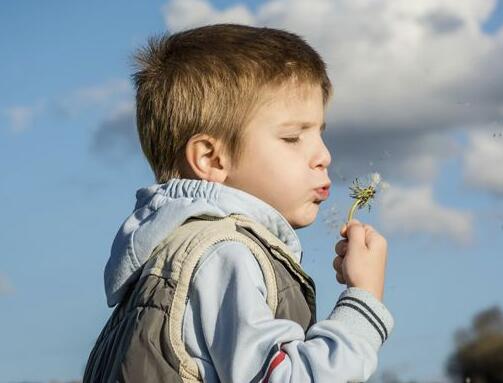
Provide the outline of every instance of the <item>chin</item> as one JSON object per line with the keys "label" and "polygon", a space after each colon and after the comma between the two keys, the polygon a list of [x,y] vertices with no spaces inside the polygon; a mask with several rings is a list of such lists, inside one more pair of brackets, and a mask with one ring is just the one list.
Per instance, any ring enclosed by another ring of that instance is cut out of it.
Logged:
{"label": "chin", "polygon": [[304,228],[313,224],[316,219],[317,215],[319,211],[319,203],[314,203],[311,205],[315,205],[315,208],[309,207],[306,209],[297,209],[299,210],[288,216],[284,215],[290,225],[294,229],[299,229]]}
{"label": "chin", "polygon": [[311,225],[312,224],[313,224],[316,218],[316,216],[311,219],[306,218],[302,220],[295,220],[294,222],[290,222],[290,226],[291,225],[293,229],[301,229]]}

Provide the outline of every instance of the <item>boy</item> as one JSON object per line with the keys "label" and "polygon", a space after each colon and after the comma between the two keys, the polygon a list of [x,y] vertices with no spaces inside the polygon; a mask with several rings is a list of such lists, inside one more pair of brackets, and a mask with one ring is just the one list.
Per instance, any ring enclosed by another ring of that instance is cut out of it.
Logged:
{"label": "boy", "polygon": [[376,369],[378,350],[393,329],[393,318],[382,302],[387,241],[371,227],[354,220],[340,230],[345,239],[337,242],[334,266],[338,282],[348,285],[327,320],[316,321],[315,285],[300,265],[303,250],[295,231],[314,222],[321,202],[326,199],[330,183],[327,169],[332,159],[323,139],[325,107],[333,91],[321,57],[297,35],[281,30],[220,23],[153,39],[136,56],[140,69],[134,76],[137,93],[137,124],[142,148],[155,174],[157,184],[138,190],[134,212],[122,225],[114,240],[111,256],[105,268],[105,285],[109,307],[118,305],[96,342],[86,367],[84,382],[177,382],[357,382],[367,380]]}

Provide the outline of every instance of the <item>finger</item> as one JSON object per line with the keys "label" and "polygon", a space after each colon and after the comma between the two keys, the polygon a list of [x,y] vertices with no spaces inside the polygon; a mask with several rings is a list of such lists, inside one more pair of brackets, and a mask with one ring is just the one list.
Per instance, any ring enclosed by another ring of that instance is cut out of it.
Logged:
{"label": "finger", "polygon": [[340,255],[340,256],[344,257],[347,251],[348,242],[347,239],[345,239],[337,242],[337,243],[335,246],[335,250],[336,254]]}
{"label": "finger", "polygon": [[354,223],[358,224],[360,223],[359,220],[355,219],[351,219],[348,223],[345,223],[341,226],[340,233],[341,236],[347,238],[347,230],[348,226],[351,222]]}
{"label": "finger", "polygon": [[347,238],[347,224],[343,224],[340,229],[340,235],[343,237]]}
{"label": "finger", "polygon": [[342,273],[342,268],[343,258],[339,256],[338,256],[334,258],[333,264],[333,268],[334,268],[336,272],[341,273]]}
{"label": "finger", "polygon": [[332,265],[334,270],[337,270],[338,263],[338,259],[339,257],[337,256],[335,257],[334,257]]}
{"label": "finger", "polygon": [[342,274],[341,273],[337,273],[336,275],[336,279],[339,283],[344,284],[346,284],[346,282]]}
{"label": "finger", "polygon": [[363,224],[363,227],[365,231],[365,243],[367,247],[368,247],[371,241],[371,238],[374,234],[374,230],[371,225],[367,224]]}
{"label": "finger", "polygon": [[364,224],[361,226],[363,226],[366,232],[366,233],[371,234],[369,233],[374,233],[379,234],[379,232],[372,226],[368,224]]}
{"label": "finger", "polygon": [[387,251],[387,242],[385,238],[381,235],[375,232],[372,232],[367,238],[367,245],[369,249],[373,249],[377,252],[382,254],[383,252],[386,257]]}
{"label": "finger", "polygon": [[374,227],[368,224],[362,224],[363,227],[367,235],[368,234],[373,232],[377,232]]}
{"label": "finger", "polygon": [[365,234],[365,240],[367,247],[372,247],[377,245],[381,245],[385,241],[381,234],[370,225],[364,224]]}
{"label": "finger", "polygon": [[360,250],[365,244],[365,236],[366,232],[362,224],[357,220],[353,219],[349,222],[347,231],[348,237],[348,252],[352,249],[356,251]]}

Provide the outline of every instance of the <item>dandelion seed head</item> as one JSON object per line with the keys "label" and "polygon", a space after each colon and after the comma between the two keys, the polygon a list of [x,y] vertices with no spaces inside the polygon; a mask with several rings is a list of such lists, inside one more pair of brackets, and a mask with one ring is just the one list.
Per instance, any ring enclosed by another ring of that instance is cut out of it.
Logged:
{"label": "dandelion seed head", "polygon": [[361,185],[357,177],[353,182],[353,186],[350,186],[350,189],[352,192],[350,196],[358,201],[358,206],[360,209],[367,205],[371,201],[375,194],[375,188],[372,183],[367,186]]}
{"label": "dandelion seed head", "polygon": [[[357,177],[353,182],[353,185],[349,187],[351,191],[350,197],[354,198],[356,200],[353,204],[348,215],[348,221],[350,220],[353,214],[355,208],[361,209],[368,205],[369,212],[371,208],[370,203],[375,196],[377,187],[380,183],[381,190],[383,186],[381,174],[375,172],[369,175],[369,182],[368,186],[361,185]],[[386,184],[385,188],[390,184]]]}

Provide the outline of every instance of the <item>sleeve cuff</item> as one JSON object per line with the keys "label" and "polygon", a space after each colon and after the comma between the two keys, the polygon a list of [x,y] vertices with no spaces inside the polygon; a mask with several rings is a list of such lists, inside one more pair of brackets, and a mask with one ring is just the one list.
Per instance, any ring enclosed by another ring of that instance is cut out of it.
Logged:
{"label": "sleeve cuff", "polygon": [[389,336],[394,326],[394,320],[391,314],[381,301],[369,292],[363,289],[355,287],[351,287],[342,292],[333,310],[328,319],[332,319],[342,322],[352,331],[368,339],[376,351],[386,340]]}

